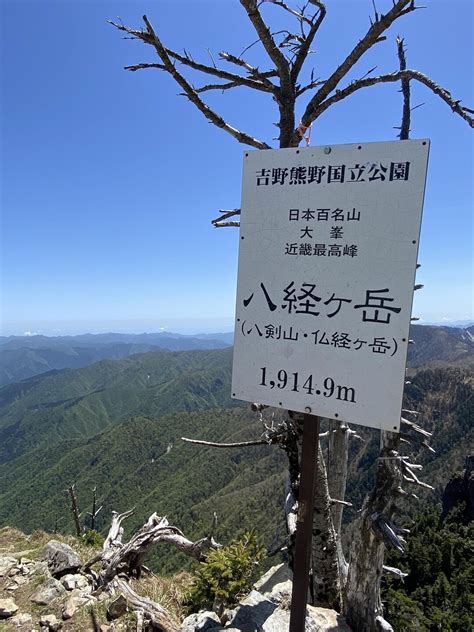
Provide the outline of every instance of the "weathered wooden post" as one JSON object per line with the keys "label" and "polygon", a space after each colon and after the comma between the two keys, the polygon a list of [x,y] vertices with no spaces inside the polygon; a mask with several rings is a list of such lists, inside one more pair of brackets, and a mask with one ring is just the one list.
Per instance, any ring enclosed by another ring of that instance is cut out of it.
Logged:
{"label": "weathered wooden post", "polygon": [[320,417],[305,414],[303,424],[303,438],[301,462],[301,476],[297,520],[296,538],[290,623],[290,632],[302,632],[305,627],[310,566],[311,566],[311,549],[315,484],[318,465],[318,453],[320,426]]}

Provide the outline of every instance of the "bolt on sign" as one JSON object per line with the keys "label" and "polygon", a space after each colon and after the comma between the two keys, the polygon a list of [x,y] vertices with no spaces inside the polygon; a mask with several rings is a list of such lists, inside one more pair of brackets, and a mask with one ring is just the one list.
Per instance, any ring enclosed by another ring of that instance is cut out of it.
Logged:
{"label": "bolt on sign", "polygon": [[399,429],[411,313],[429,147],[428,139],[245,152],[244,162],[232,393],[234,398],[393,431]]}

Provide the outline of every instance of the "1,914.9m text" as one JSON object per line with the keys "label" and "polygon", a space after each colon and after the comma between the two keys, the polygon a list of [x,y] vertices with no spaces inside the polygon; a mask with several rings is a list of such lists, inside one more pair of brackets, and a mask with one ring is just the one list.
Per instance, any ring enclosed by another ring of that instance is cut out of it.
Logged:
{"label": "1,914.9m text", "polygon": [[320,387],[315,383],[312,374],[304,378],[300,378],[299,372],[288,373],[285,369],[280,369],[277,373],[274,379],[267,375],[267,367],[261,367],[261,380],[259,385],[271,389],[277,388],[281,390],[289,390],[295,392],[305,392],[309,395],[321,395],[327,398],[333,397],[338,400],[356,404],[355,393],[355,388],[336,384],[332,377],[326,377],[323,381]]}

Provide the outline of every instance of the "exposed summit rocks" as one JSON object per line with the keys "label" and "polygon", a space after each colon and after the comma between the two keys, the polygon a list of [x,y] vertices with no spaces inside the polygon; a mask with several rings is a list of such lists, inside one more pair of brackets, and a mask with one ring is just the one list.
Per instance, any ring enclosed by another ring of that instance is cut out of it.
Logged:
{"label": "exposed summit rocks", "polygon": [[52,575],[57,578],[63,575],[73,573],[79,569],[83,563],[78,554],[69,546],[56,540],[50,540],[43,549],[41,558],[48,564],[48,568]]}

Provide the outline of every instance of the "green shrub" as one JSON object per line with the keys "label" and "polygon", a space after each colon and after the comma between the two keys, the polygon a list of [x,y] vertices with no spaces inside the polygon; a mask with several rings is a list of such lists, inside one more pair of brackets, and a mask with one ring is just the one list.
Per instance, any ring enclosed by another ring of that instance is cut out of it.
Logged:
{"label": "green shrub", "polygon": [[256,574],[258,565],[265,555],[264,547],[260,543],[255,533],[251,531],[243,534],[240,538],[233,541],[227,546],[210,551],[205,561],[201,563],[193,577],[193,583],[186,601],[186,605],[189,612],[194,612],[204,608],[210,608],[219,609],[225,606],[237,603],[239,599],[249,591]]}
{"label": "green shrub", "polygon": [[99,548],[103,547],[104,541],[104,537],[98,532],[94,530],[88,530],[82,537],[83,542],[89,546]]}

